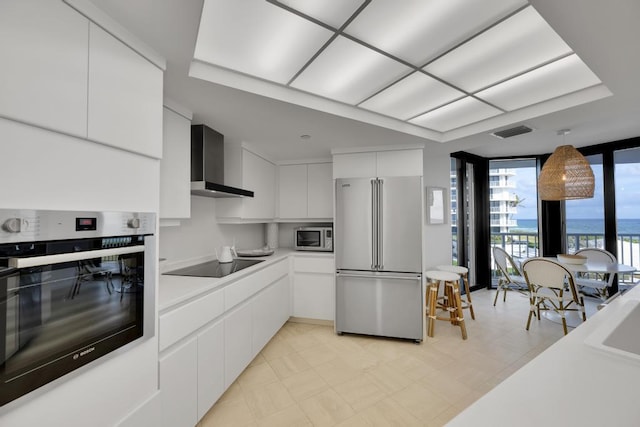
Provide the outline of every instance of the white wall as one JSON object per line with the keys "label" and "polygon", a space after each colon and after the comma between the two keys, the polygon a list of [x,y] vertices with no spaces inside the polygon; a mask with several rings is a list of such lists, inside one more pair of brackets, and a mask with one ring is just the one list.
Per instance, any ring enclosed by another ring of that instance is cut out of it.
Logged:
{"label": "white wall", "polygon": [[[62,210],[112,210],[157,212],[159,203],[159,161],[127,152],[0,118],[0,182],[4,183],[0,204],[0,208],[48,209]],[[156,392],[158,379],[157,369],[158,347],[156,336],[143,341],[139,340],[118,351],[104,357],[0,409],[0,426],[34,426],[38,425],[75,426],[112,426]]]}
{"label": "white wall", "polygon": [[424,168],[423,183],[425,187],[442,187],[446,189],[447,198],[446,203],[445,224],[440,224],[434,225],[428,224],[426,214],[424,219],[425,227],[423,259],[423,264],[426,271],[437,265],[444,264],[450,264],[452,261],[452,246],[450,208],[449,209],[450,171],[450,155],[448,151],[443,149],[433,149],[425,146],[423,162]]}
{"label": "white wall", "polygon": [[236,248],[244,249],[261,248],[265,243],[264,228],[263,224],[218,224],[215,214],[215,205],[218,199],[198,196],[191,196],[191,218],[187,220],[181,220],[180,226],[166,227],[160,228],[159,241],[159,257],[167,259],[161,265],[162,271],[168,271],[172,265],[178,265],[188,260],[196,261],[207,257],[211,259],[215,258],[215,249],[224,245],[228,246],[232,245],[235,237]]}

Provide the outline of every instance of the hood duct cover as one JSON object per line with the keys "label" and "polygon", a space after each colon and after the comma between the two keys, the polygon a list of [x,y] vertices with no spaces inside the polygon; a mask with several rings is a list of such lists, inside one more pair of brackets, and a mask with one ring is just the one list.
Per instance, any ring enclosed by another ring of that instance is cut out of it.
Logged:
{"label": "hood duct cover", "polygon": [[191,125],[191,194],[202,196],[219,198],[238,197],[254,197],[254,192],[224,185],[224,136],[212,129],[204,125]]}

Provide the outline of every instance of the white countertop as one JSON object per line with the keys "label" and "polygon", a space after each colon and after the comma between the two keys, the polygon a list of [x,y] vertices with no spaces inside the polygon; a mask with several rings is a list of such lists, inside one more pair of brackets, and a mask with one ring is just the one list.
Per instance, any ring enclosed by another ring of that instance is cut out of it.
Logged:
{"label": "white countertop", "polygon": [[[616,320],[616,315],[623,305],[633,300],[640,300],[640,287],[636,287],[615,300],[557,342],[462,412],[447,425],[452,426],[602,426],[606,425],[627,426],[640,426],[640,362],[600,351],[584,343],[585,339],[600,328],[606,327]],[[635,338],[640,340],[640,325],[638,325],[639,335]]]}
{"label": "white countertop", "polygon": [[[159,281],[159,298],[158,302],[160,315],[164,311],[173,306],[194,298],[202,294],[224,286],[246,276],[254,273],[266,267],[291,255],[300,256],[323,257],[333,257],[335,253],[329,252],[295,251],[288,248],[282,248],[275,251],[273,255],[262,257],[252,257],[249,259],[264,260],[264,262],[256,264],[222,278],[193,277],[189,276],[177,276],[161,274]],[[216,257],[209,257],[187,262],[175,263],[169,266],[163,266],[162,271],[169,271],[213,260]]]}

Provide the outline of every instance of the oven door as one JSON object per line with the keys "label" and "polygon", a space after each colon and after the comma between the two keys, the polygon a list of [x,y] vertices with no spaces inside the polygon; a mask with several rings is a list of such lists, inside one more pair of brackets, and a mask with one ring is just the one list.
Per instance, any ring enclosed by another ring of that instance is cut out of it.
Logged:
{"label": "oven door", "polygon": [[43,244],[50,250],[49,246],[63,245],[77,251],[44,255],[14,256],[5,259],[8,267],[0,271],[0,364],[0,378],[1,382],[0,405],[5,404],[142,336],[144,328],[145,274],[145,251],[144,236],[131,236],[125,246],[86,250],[97,245],[104,246],[107,239],[90,239]]}

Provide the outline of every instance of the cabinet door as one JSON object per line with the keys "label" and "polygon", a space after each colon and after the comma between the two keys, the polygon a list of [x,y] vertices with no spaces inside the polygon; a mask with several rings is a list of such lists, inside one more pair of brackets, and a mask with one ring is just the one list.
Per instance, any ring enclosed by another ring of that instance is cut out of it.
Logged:
{"label": "cabinet door", "polygon": [[243,198],[244,206],[243,218],[252,219],[273,219],[275,216],[275,197],[276,175],[276,166],[272,163],[247,150],[243,150],[242,161],[243,188],[254,191],[254,198]]}
{"label": "cabinet door", "polygon": [[376,176],[380,177],[419,176],[423,176],[423,150],[419,149],[409,150],[385,151],[377,152],[376,161]]}
{"label": "cabinet door", "polygon": [[197,413],[198,419],[201,419],[222,394],[225,390],[224,377],[224,326],[223,321],[219,321],[206,329],[198,335],[198,343],[197,347],[198,359],[198,373],[197,390],[198,394],[197,405],[198,408]]}
{"label": "cabinet door", "polygon": [[307,218],[307,199],[308,195],[307,188],[307,164],[302,164],[298,165],[284,165],[279,167],[279,218]]}
{"label": "cabinet door", "polygon": [[224,321],[224,335],[225,369],[224,375],[225,383],[225,389],[230,386],[250,362],[253,358],[252,347],[252,307],[250,302],[246,302],[225,316]]}
{"label": "cabinet door", "polygon": [[162,158],[162,135],[163,71],[93,23],[90,26],[88,116],[88,138],[100,142],[156,158]]}
{"label": "cabinet door", "polygon": [[323,274],[296,272],[294,275],[293,298],[293,316],[304,318],[326,320],[334,321],[335,307],[335,297],[334,274]]}
{"label": "cabinet door", "polygon": [[334,197],[333,190],[332,163],[308,164],[308,209],[307,216],[310,218],[333,218],[333,203]]}
{"label": "cabinet door", "polygon": [[190,121],[184,117],[167,108],[163,108],[163,148],[160,177],[160,217],[177,219],[190,218]]}
{"label": "cabinet door", "polygon": [[40,0],[24,1],[0,1],[0,57],[2,61],[0,68],[0,115],[21,121],[79,136],[86,137],[87,127],[87,70],[89,21],[61,1]]}
{"label": "cabinet door", "polygon": [[366,152],[361,153],[337,154],[333,156],[333,178],[368,178],[376,176],[376,152]]}
{"label": "cabinet door", "polygon": [[174,350],[162,356],[159,361],[159,373],[162,407],[162,425],[166,427],[193,427],[198,421],[197,405],[198,401],[197,390],[198,375],[197,350],[197,339],[194,337]]}
{"label": "cabinet door", "polygon": [[254,356],[265,346],[287,320],[289,316],[289,278],[286,276],[279,279],[255,297],[252,302],[253,306],[253,346]]}

